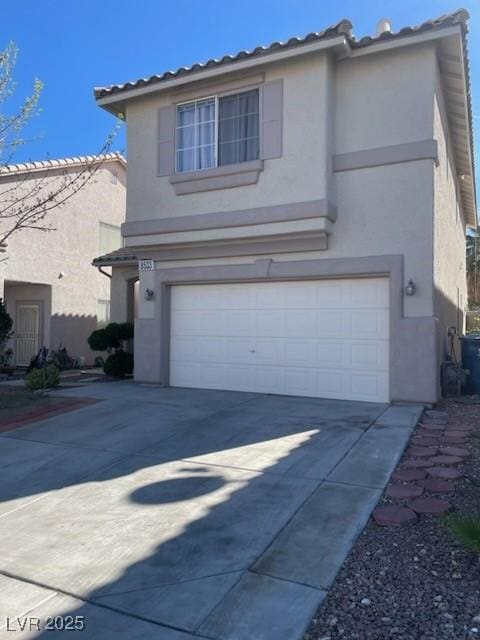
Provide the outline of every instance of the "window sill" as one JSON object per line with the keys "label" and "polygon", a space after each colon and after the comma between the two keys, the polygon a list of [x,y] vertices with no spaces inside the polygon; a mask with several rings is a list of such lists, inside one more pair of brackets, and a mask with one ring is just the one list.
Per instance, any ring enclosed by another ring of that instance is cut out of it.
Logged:
{"label": "window sill", "polygon": [[169,180],[175,191],[176,195],[181,195],[208,191],[213,190],[231,188],[257,183],[260,172],[263,171],[263,160],[256,160],[254,161],[246,162],[218,167],[199,171],[176,174],[171,176]]}

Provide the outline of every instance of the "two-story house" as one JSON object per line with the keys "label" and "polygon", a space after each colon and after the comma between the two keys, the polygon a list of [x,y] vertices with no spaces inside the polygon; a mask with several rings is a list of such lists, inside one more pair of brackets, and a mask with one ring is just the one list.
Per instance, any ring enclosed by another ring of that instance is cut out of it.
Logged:
{"label": "two-story house", "polygon": [[126,223],[122,226],[125,248],[97,258],[96,265],[113,266],[112,317],[120,321],[132,316],[134,282],[139,281],[139,302],[135,341],[135,378],[169,385],[373,401],[438,401],[440,373],[451,331],[462,332],[465,301],[465,228],[477,226],[467,48],[466,10],[393,33],[388,20],[380,20],[375,37],[355,38],[348,19],[324,30],[149,78],[95,89],[97,105],[126,119],[128,155]]}
{"label": "two-story house", "polygon": [[33,228],[24,228],[8,237],[5,253],[0,255],[0,295],[4,297],[7,309],[14,322],[14,335],[11,343],[15,366],[26,366],[42,345],[53,350],[65,347],[70,355],[92,365],[96,354],[90,350],[87,339],[92,331],[108,322],[110,314],[110,268],[101,273],[92,267],[92,260],[97,255],[117,249],[123,245],[120,228],[125,219],[126,162],[120,154],[112,153],[105,155],[13,164],[3,167],[0,171],[0,194],[1,202],[0,231],[2,235],[11,228],[11,220],[6,215],[53,193],[59,193],[56,202],[65,199],[64,204],[47,212],[42,224],[51,230],[46,232]]}

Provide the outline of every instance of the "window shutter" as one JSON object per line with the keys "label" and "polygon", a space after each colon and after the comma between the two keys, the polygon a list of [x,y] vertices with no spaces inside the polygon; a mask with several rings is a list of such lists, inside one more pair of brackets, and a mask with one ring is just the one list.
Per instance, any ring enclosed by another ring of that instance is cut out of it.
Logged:
{"label": "window shutter", "polygon": [[283,100],[283,82],[281,79],[265,83],[261,88],[261,142],[260,155],[261,159],[268,159],[281,157],[282,153],[282,122]]}
{"label": "window shutter", "polygon": [[175,170],[175,147],[175,109],[174,104],[158,109],[158,165],[157,176],[168,176],[173,174]]}

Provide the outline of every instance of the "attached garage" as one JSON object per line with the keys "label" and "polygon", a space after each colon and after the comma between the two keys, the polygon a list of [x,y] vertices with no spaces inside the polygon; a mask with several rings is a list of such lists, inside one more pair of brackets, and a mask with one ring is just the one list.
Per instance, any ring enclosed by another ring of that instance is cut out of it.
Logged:
{"label": "attached garage", "polygon": [[171,287],[170,385],[177,386],[383,402],[390,401],[389,376],[390,309],[388,277],[272,282],[253,282],[237,284],[176,285]]}

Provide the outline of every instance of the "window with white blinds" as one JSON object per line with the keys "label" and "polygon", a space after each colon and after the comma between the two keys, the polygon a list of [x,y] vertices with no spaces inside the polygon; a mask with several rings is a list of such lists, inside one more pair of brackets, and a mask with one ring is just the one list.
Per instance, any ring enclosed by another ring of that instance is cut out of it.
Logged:
{"label": "window with white blinds", "polygon": [[98,255],[103,256],[122,247],[123,243],[120,227],[105,223],[99,222],[98,239]]}

